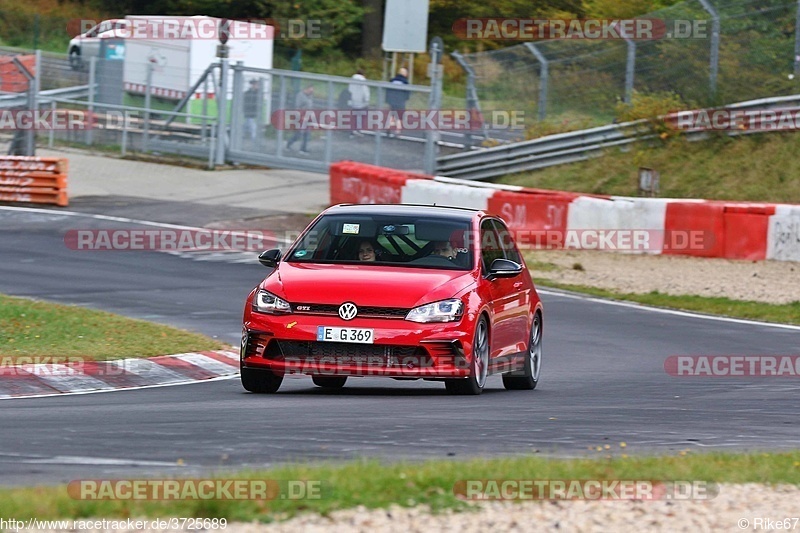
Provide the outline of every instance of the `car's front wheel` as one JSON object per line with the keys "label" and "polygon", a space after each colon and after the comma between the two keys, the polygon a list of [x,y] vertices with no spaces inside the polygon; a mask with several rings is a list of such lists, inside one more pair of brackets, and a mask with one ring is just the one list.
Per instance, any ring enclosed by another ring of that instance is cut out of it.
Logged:
{"label": "car's front wheel", "polygon": [[283,380],[283,376],[279,376],[267,369],[255,369],[242,367],[240,376],[242,385],[247,391],[254,393],[275,393],[279,388]]}
{"label": "car's front wheel", "polygon": [[541,314],[537,312],[534,316],[530,335],[528,352],[526,356],[522,372],[516,371],[502,376],[504,387],[509,390],[531,390],[535,389],[539,381],[542,361],[542,321]]}
{"label": "car's front wheel", "polygon": [[80,49],[76,48],[72,48],[69,53],[69,61],[70,65],[73,70],[80,70],[82,67],[82,60],[80,52]]}
{"label": "car's front wheel", "polygon": [[347,380],[347,376],[334,376],[330,377],[320,376],[312,376],[312,380],[314,384],[320,387],[332,389],[339,389],[343,388]]}
{"label": "car's front wheel", "polygon": [[485,317],[482,316],[477,323],[473,343],[473,351],[470,372],[470,376],[465,379],[451,379],[445,380],[445,386],[448,393],[460,395],[478,395],[482,393],[485,385],[488,374],[489,358],[490,349],[488,324]]}

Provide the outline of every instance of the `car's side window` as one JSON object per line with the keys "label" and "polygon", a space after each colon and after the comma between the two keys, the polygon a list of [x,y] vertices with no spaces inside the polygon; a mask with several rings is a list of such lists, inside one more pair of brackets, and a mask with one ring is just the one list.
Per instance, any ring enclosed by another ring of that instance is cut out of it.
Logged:
{"label": "car's side window", "polygon": [[505,257],[497,233],[494,227],[491,220],[486,220],[481,224],[480,241],[483,272],[486,273],[490,270],[492,262],[496,259]]}
{"label": "car's side window", "polygon": [[507,228],[501,221],[493,220],[493,225],[498,234],[501,246],[505,255],[505,258],[520,264],[522,263],[520,255],[516,248],[513,238],[510,231]]}

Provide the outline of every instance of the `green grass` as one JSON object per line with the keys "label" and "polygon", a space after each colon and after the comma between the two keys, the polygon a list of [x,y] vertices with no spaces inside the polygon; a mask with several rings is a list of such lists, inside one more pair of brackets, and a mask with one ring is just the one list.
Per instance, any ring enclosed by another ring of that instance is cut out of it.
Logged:
{"label": "green grass", "polygon": [[617,149],[609,149],[604,156],[581,162],[498,178],[495,182],[533,187],[589,193],[634,196],[638,194],[638,168],[642,166],[654,168],[660,172],[660,197],[695,198],[727,200],[800,203],[800,159],[796,156],[800,148],[800,134],[790,133],[766,133],[734,138],[716,138],[704,141],[689,142],[684,139],[675,139],[664,142],[634,144],[628,152]]}
{"label": "green grass", "polygon": [[65,486],[0,490],[0,506],[6,517],[36,517],[40,519],[97,517],[167,517],[172,516],[221,518],[240,521],[269,521],[302,512],[328,513],[335,510],[363,505],[369,508],[384,508],[396,503],[403,506],[427,505],[436,510],[450,508],[463,509],[467,505],[453,494],[455,482],[475,479],[558,480],[574,479],[679,481],[703,481],[717,483],[773,483],[800,484],[800,452],[769,454],[764,453],[736,454],[709,453],[695,456],[684,450],[673,456],[628,456],[621,454],[624,443],[613,443],[612,451],[598,445],[600,457],[574,460],[555,460],[532,456],[464,461],[433,461],[416,464],[400,463],[385,465],[371,460],[342,465],[289,466],[267,471],[238,473],[219,477],[234,479],[282,480],[298,480],[319,482],[319,498],[233,501],[229,500],[138,501],[122,500],[92,501],[71,499]]}
{"label": "green grass", "polygon": [[[554,288],[578,292],[598,297],[629,301],[651,306],[698,312],[708,314],[770,322],[800,325],[800,301],[784,304],[771,304],[760,302],[736,300],[723,297],[707,297],[691,295],[669,295],[654,291],[643,294],[629,293],[580,285],[562,283],[536,276],[535,279],[537,286]],[[544,270],[540,266],[533,269]]]}
{"label": "green grass", "polygon": [[212,350],[226,348],[222,343],[199,334],[140,320],[136,320],[100,311],[0,295],[0,357],[11,362],[20,357],[79,357],[90,360],[104,360],[134,357],[145,357],[202,350]]}

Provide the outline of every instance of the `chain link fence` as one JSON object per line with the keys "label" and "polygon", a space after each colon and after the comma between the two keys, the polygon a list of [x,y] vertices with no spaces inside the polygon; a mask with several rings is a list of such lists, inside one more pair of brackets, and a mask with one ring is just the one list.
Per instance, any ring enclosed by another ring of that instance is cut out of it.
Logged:
{"label": "chain link fence", "polygon": [[484,112],[494,110],[517,110],[524,111],[530,136],[536,136],[537,128],[547,124],[553,129],[564,131],[611,123],[616,117],[619,103],[632,101],[634,92],[677,97],[686,108],[725,104],[757,98],[800,93],[800,42],[800,2],[793,0],[689,0],[640,17],[662,21],[667,33],[661,38],[650,40],[543,40],[523,43],[498,50],[454,55],[468,74],[467,105],[478,106]]}
{"label": "chain link fence", "polygon": [[[85,85],[87,95],[78,97],[41,97],[39,109],[47,109],[54,115],[77,110],[83,118],[81,127],[37,132],[39,143],[95,146],[127,154],[136,152],[171,154],[208,160],[208,167],[228,163],[252,164],[326,173],[331,162],[351,160],[401,169],[433,172],[440,142],[438,132],[422,129],[386,129],[390,91],[408,94],[404,110],[426,112],[432,108],[431,86],[399,85],[373,80],[356,81],[352,78],[274,69],[252,69],[239,64],[226,66],[223,76],[221,63],[213,63],[188,89],[185,71],[150,61],[92,58],[76,71],[71,68],[66,57],[51,65],[42,57],[41,79],[52,86],[51,75],[57,80],[68,78]],[[307,94],[314,123],[323,112],[334,113],[333,122],[299,128],[286,125],[283,114],[299,110],[302,94]],[[351,92],[356,84],[366,90],[359,107],[364,111],[377,111],[381,120],[352,129],[337,121],[341,117],[348,119],[353,111]],[[218,106],[225,100],[224,119]]]}

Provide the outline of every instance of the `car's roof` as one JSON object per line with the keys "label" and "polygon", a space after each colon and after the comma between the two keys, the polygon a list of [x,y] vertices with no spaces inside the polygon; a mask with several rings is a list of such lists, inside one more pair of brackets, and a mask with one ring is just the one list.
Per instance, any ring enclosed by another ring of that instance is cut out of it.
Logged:
{"label": "car's roof", "polygon": [[325,214],[373,215],[404,216],[413,216],[417,215],[441,217],[453,220],[469,221],[482,214],[482,211],[468,208],[447,206],[421,205],[413,204],[340,204],[326,210]]}

